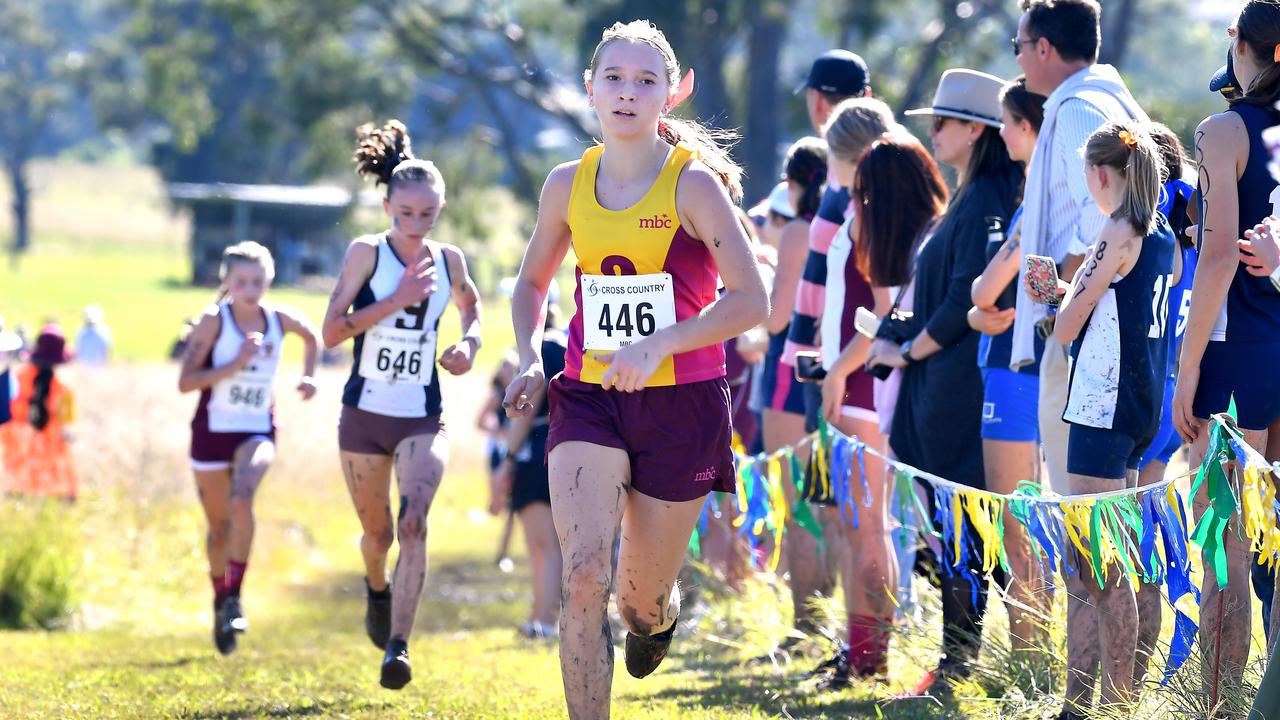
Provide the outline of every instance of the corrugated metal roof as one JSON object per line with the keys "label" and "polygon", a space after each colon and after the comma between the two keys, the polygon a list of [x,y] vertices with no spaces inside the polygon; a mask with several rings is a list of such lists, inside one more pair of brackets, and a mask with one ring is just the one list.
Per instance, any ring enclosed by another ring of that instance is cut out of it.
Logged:
{"label": "corrugated metal roof", "polygon": [[253,185],[224,183],[171,183],[166,186],[170,196],[174,201],[197,202],[222,201],[291,206],[302,206],[339,208],[349,206],[353,199],[351,192],[341,187],[322,186]]}

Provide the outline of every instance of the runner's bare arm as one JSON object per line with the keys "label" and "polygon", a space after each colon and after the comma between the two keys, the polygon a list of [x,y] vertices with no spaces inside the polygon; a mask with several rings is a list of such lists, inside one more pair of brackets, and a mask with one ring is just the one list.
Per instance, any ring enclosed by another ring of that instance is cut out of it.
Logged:
{"label": "runner's bare arm", "polygon": [[458,308],[462,329],[462,337],[458,343],[446,349],[439,358],[440,365],[455,376],[469,371],[481,344],[480,301],[477,289],[469,273],[465,258],[461,250],[453,245],[442,245],[442,252],[446,263],[451,284],[451,296]]}
{"label": "runner's bare arm", "polygon": [[315,390],[314,377],[318,353],[319,340],[315,327],[305,315],[296,309],[288,307],[276,307],[279,316],[283,332],[297,334],[304,342],[304,363],[303,376],[298,388],[303,394],[304,398],[309,399],[314,395]]}
{"label": "runner's bare arm", "polygon": [[537,222],[522,262],[512,297],[512,321],[521,372],[508,387],[503,404],[512,417],[534,411],[529,398],[542,390],[545,380],[541,367],[541,349],[547,289],[569,249],[571,236],[568,224],[568,204],[579,160],[557,166],[549,175],[544,185],[539,204]]}
{"label": "runner's bare arm", "polygon": [[221,320],[218,305],[212,305],[207,309],[191,332],[186,349],[183,354],[179,380],[179,391],[183,393],[206,389],[231,376],[239,369],[240,364],[236,362],[213,368],[204,368],[219,333]]}
{"label": "runner's bare arm", "polygon": [[427,262],[418,262],[407,267],[398,287],[392,294],[354,313],[349,311],[361,287],[373,273],[376,264],[377,246],[364,239],[357,239],[350,244],[343,262],[342,268],[325,314],[322,330],[325,347],[332,348],[351,338],[364,332],[384,318],[429,296],[434,289],[436,270]]}
{"label": "runner's bare arm", "polygon": [[994,310],[998,299],[1008,285],[1018,277],[1023,258],[1020,249],[1021,225],[1013,231],[997,253],[990,261],[982,273],[974,281],[971,291],[971,296],[974,306],[986,310]]}

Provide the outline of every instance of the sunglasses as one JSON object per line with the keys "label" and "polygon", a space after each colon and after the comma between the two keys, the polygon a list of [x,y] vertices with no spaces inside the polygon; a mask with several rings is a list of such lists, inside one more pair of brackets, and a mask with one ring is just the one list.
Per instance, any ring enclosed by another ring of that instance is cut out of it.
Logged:
{"label": "sunglasses", "polygon": [[932,119],[931,126],[933,132],[936,133],[940,132],[948,121],[955,119],[949,116],[934,115]]}
{"label": "sunglasses", "polygon": [[1022,46],[1028,44],[1034,44],[1039,39],[1035,38],[1022,40],[1017,37],[1012,37],[1010,41],[1013,54],[1016,57],[1020,55],[1022,50]]}

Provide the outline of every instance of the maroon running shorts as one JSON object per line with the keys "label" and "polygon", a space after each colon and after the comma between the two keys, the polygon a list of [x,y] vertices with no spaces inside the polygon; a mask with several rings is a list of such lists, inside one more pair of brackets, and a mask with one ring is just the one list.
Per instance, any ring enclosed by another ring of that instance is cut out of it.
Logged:
{"label": "maroon running shorts", "polygon": [[711,491],[734,493],[734,463],[731,446],[730,396],[727,381],[723,377],[705,381],[644,389],[633,393],[604,389],[599,385],[573,380],[559,373],[548,385],[550,420],[547,453],[562,442],[579,441],[625,450],[630,458],[632,487],[645,495],[668,502],[684,502],[704,497]]}
{"label": "maroon running shorts", "polygon": [[274,443],[275,429],[265,433],[243,432],[213,432],[208,430],[207,422],[192,422],[192,432],[190,450],[190,464],[193,469],[199,471],[213,471],[227,469],[231,467],[236,451],[242,443],[253,440],[261,440]]}

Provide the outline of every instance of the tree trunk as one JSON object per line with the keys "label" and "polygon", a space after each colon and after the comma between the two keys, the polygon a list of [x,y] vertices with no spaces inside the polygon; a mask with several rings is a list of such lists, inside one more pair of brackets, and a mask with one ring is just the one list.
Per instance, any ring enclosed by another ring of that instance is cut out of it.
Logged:
{"label": "tree trunk", "polygon": [[[1126,57],[1136,17],[1137,3],[1133,0],[1112,0],[1104,7],[1103,18],[1111,21],[1103,23],[1104,30],[1103,39],[1099,62],[1120,67]],[[1106,12],[1114,7],[1114,12]]]}
{"label": "tree trunk", "polygon": [[741,154],[746,170],[744,189],[744,204],[749,206],[766,195],[772,188],[778,173],[779,158],[777,148],[781,132],[781,106],[778,83],[780,53],[787,33],[787,13],[783,3],[776,1],[752,4],[749,16],[750,30],[748,41],[748,55],[751,59],[747,72],[748,95],[747,100],[746,129]]}
{"label": "tree trunk", "polygon": [[689,65],[695,69],[696,85],[693,103],[697,116],[703,123],[715,127],[731,127],[731,100],[728,93],[724,69],[730,35],[733,30],[727,0],[709,0],[702,4],[702,11],[691,19],[688,37],[695,49],[693,60]]}
{"label": "tree trunk", "polygon": [[16,267],[20,256],[29,249],[29,210],[30,190],[26,175],[26,158],[20,155],[9,158],[9,162],[6,163],[13,195],[12,205],[14,234],[11,246],[11,264]]}

